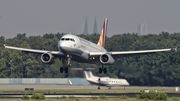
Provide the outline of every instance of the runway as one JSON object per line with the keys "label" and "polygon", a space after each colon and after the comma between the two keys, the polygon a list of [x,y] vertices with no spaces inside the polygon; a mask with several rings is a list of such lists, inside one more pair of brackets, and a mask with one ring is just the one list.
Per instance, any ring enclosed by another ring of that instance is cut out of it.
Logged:
{"label": "runway", "polygon": [[[22,84],[24,85],[20,84],[22,85],[16,84],[15,85],[9,84],[2,84],[4,85],[0,85],[0,90],[3,91],[1,90],[5,91],[18,90],[24,90],[26,88],[34,88],[34,90],[70,90],[83,89],[81,90],[86,89],[97,89],[97,85],[58,85],[54,84],[53,86],[53,84],[47,85],[48,84],[41,85],[43,84],[39,85],[32,85],[28,84],[26,85]],[[129,86],[125,87],[126,91],[127,90],[140,90],[138,91],[147,89],[150,90],[161,90],[165,91],[166,90],[174,92],[173,91],[175,92],[175,88],[177,87],[163,87],[157,86],[153,87],[145,86]],[[124,87],[112,87],[110,88],[116,90],[118,89],[120,90],[123,89],[125,88]],[[108,89],[108,87],[101,87],[101,89]]]}
{"label": "runway", "polygon": [[[0,94],[0,98],[22,98],[24,94],[24,92],[28,93],[29,97],[31,97],[32,92],[37,92],[42,90],[44,91],[40,92],[44,94],[46,98],[55,98],[64,96],[68,97],[70,96],[82,98],[91,98],[92,96],[99,97],[101,96],[99,95],[105,95],[106,97],[113,98],[117,98],[121,96],[121,95],[125,95],[129,97],[129,98],[133,98],[136,97],[137,94],[140,94],[140,91],[143,90],[154,90],[166,92],[166,94],[170,97],[180,97],[180,93],[179,92],[175,92],[175,88],[177,87],[157,87],[139,86],[129,86],[124,89],[124,87],[113,87],[110,89],[109,89],[106,87],[102,87],[100,88],[102,89],[98,90],[96,85],[55,85],[57,84],[51,85],[43,84],[45,85],[28,85],[30,84],[24,85],[12,85],[8,84],[6,85],[0,85],[0,90],[2,93]],[[25,88],[34,88],[34,91],[30,92],[25,91]],[[50,92],[47,91],[50,90]],[[19,91],[21,92],[18,92]]]}

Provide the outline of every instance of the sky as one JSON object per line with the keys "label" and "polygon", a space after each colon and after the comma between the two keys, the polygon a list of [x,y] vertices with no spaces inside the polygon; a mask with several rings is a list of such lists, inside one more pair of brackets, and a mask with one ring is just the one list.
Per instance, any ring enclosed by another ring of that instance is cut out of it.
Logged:
{"label": "sky", "polygon": [[171,33],[180,32],[180,11],[179,13],[180,8],[179,3],[180,5],[180,0],[0,0],[0,36],[4,36],[6,38],[11,38],[15,37],[19,33],[26,33],[26,36],[41,36],[47,33],[56,33],[58,32],[63,33],[67,33],[82,34],[84,31],[85,19],[87,15],[88,27],[89,34],[93,32],[94,21],[95,15],[97,23],[98,31],[100,33],[104,18],[108,18],[108,23],[107,36],[111,36],[115,34],[130,33],[137,33],[138,28],[138,24],[145,23],[148,25],[148,33],[154,34],[158,34],[163,31]]}

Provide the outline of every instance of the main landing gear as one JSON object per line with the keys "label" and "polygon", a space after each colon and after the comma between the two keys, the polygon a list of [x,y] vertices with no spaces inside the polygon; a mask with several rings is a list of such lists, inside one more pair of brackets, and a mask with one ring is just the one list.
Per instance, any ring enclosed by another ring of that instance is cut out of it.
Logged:
{"label": "main landing gear", "polygon": [[101,81],[99,77],[98,80],[98,88],[96,89],[100,89],[100,81]]}
{"label": "main landing gear", "polygon": [[107,71],[107,69],[106,66],[105,68],[103,64],[102,67],[99,68],[99,73],[101,74],[103,71],[106,75]]}
{"label": "main landing gear", "polygon": [[71,60],[71,59],[69,55],[67,55],[67,58],[64,58],[62,59],[63,67],[60,67],[60,73],[63,73],[64,70],[66,74],[67,72],[68,74],[68,68],[71,67],[71,62],[70,64]]}

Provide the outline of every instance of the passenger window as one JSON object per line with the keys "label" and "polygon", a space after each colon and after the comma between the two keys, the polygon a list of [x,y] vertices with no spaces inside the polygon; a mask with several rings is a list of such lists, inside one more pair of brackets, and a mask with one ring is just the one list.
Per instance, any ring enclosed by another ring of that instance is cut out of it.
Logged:
{"label": "passenger window", "polygon": [[61,38],[61,40],[64,40],[64,38]]}

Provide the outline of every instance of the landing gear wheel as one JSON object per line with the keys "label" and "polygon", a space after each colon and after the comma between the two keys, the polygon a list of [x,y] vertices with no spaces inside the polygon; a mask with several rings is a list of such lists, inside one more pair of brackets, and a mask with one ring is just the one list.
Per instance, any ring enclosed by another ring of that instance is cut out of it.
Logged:
{"label": "landing gear wheel", "polygon": [[98,89],[100,89],[100,86],[98,86]]}
{"label": "landing gear wheel", "polygon": [[69,64],[68,67],[71,67],[71,64]]}
{"label": "landing gear wheel", "polygon": [[71,57],[68,53],[66,56],[67,57],[65,57],[59,60],[61,60],[62,61],[63,67],[60,68],[60,72],[63,73],[63,71],[66,73],[68,73],[68,67],[71,67]]}
{"label": "landing gear wheel", "polygon": [[65,73],[68,73],[68,67],[65,67]]}
{"label": "landing gear wheel", "polygon": [[101,75],[102,71],[102,68],[99,68],[99,72]]}
{"label": "landing gear wheel", "polygon": [[103,70],[106,75],[107,72],[107,68],[103,68],[105,69]]}
{"label": "landing gear wheel", "polygon": [[102,79],[98,78],[98,82],[102,81],[100,80]]}
{"label": "landing gear wheel", "polygon": [[63,67],[60,67],[60,73],[63,73]]}

